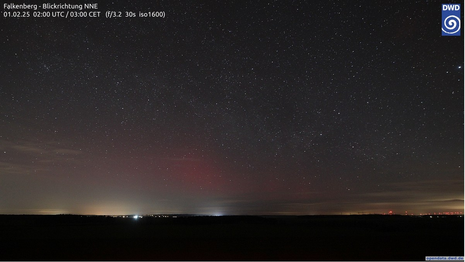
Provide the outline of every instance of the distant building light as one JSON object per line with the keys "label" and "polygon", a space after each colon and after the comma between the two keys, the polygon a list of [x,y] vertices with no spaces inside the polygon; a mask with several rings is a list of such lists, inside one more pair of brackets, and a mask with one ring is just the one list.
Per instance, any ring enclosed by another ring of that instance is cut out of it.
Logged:
{"label": "distant building light", "polygon": [[138,216],[136,215],[132,217],[135,219],[138,219]]}

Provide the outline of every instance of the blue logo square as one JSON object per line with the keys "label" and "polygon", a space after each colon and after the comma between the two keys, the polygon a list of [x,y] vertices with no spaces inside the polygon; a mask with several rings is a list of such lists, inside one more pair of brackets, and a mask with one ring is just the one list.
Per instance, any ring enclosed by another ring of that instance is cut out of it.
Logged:
{"label": "blue logo square", "polygon": [[460,11],[461,9],[461,5],[459,4],[442,4],[442,36],[460,36],[461,34],[461,15]]}

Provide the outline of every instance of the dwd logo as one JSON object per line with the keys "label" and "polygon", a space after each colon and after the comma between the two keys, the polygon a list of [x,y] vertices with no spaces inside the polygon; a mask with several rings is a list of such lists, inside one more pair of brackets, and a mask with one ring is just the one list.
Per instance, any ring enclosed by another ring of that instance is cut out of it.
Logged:
{"label": "dwd logo", "polygon": [[442,4],[442,36],[460,36],[461,34],[461,16],[460,12],[461,6],[460,4]]}

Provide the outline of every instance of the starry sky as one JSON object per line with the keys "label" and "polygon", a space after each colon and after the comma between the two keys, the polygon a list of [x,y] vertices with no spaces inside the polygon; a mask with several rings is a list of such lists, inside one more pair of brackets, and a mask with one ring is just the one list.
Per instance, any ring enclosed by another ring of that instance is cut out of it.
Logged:
{"label": "starry sky", "polygon": [[441,37],[441,6],[439,1],[326,1],[128,1],[98,2],[100,11],[165,11],[166,18],[3,18],[0,27],[0,214],[146,214],[150,213],[311,215],[316,214],[383,213],[464,211],[464,129],[463,37]]}

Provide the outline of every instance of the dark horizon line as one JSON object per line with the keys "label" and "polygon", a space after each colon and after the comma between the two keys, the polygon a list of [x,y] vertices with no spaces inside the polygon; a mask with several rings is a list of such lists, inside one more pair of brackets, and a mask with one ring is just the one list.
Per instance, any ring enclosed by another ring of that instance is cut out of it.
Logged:
{"label": "dark horizon line", "polygon": [[136,216],[140,218],[147,217],[158,218],[158,216],[163,216],[170,217],[174,216],[197,217],[299,217],[322,216],[400,216],[407,217],[430,216],[464,216],[463,212],[459,212],[459,214],[454,214],[453,215],[451,211],[450,214],[438,213],[432,213],[410,214],[393,214],[371,213],[361,213],[339,214],[317,214],[287,215],[265,214],[260,215],[246,214],[226,214],[222,215],[202,214],[191,214],[187,213],[171,214],[126,214],[122,215],[98,214],[74,214],[70,213],[56,214],[0,214],[0,216],[76,216],[99,217],[128,217],[128,218]]}

